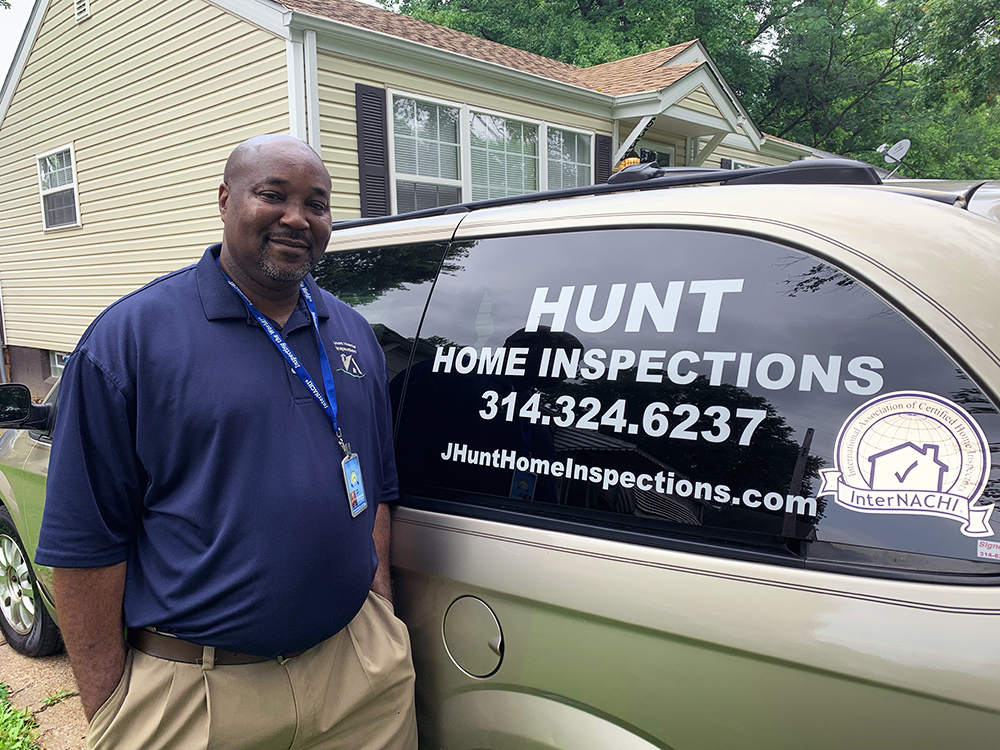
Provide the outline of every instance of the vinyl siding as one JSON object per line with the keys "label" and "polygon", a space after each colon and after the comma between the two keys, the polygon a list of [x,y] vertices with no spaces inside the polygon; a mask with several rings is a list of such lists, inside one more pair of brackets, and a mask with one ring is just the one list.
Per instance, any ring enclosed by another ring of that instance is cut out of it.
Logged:
{"label": "vinyl siding", "polygon": [[717,118],[724,119],[724,115],[703,86],[700,86],[674,105],[675,107],[692,111]]}
{"label": "vinyl siding", "polygon": [[723,144],[721,144],[709,158],[709,163],[704,166],[718,167],[720,158],[728,158],[733,160],[761,166],[775,166],[789,163],[790,159],[778,157],[761,152],[745,150]]}
{"label": "vinyl siding", "polygon": [[317,57],[319,88],[322,155],[333,177],[333,194],[334,219],[361,216],[358,180],[355,104],[355,83],[361,83],[481,108],[515,117],[522,117],[608,135],[612,132],[610,121],[555,107],[542,105],[480,89],[459,85],[445,80],[416,75],[392,68],[365,64],[325,50],[319,50]]}
{"label": "vinyl siding", "polygon": [[[206,246],[221,237],[216,193],[227,154],[243,139],[262,132],[289,132],[285,42],[201,0],[162,3],[149,0],[93,0],[91,18],[77,24],[71,0],[51,0],[0,130],[0,182],[3,186],[3,210],[0,214],[0,265],[7,344],[69,352],[89,322],[114,300],[158,276],[198,259]],[[73,142],[82,227],[44,231],[42,225],[35,156]]]}

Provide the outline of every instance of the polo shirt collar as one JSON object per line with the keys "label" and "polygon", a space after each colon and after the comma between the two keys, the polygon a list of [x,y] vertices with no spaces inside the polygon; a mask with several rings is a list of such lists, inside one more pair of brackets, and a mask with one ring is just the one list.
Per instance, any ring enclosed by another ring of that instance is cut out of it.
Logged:
{"label": "polo shirt collar", "polygon": [[[199,293],[207,320],[230,319],[248,319],[257,325],[240,297],[229,285],[217,264],[217,259],[221,251],[221,243],[209,246],[196,266],[196,275]],[[331,316],[328,307],[320,290],[310,273],[305,280],[306,285],[313,297],[318,318],[327,319]],[[299,306],[304,305],[300,297]]]}

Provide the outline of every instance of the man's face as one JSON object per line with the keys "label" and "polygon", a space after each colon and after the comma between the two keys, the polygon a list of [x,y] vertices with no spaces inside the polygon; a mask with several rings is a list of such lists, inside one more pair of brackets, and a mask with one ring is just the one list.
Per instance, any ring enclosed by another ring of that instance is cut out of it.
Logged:
{"label": "man's face", "polygon": [[257,148],[252,155],[220,189],[219,204],[224,225],[223,249],[242,277],[264,287],[273,288],[298,284],[318,262],[326,248],[331,232],[330,197],[330,178],[319,159],[306,145],[288,139],[267,143]]}

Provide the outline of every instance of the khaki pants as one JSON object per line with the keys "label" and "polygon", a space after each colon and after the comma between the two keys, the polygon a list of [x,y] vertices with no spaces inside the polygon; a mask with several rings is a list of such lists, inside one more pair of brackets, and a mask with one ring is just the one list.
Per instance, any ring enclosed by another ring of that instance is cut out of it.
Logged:
{"label": "khaki pants", "polygon": [[341,632],[304,653],[281,663],[277,659],[254,664],[210,667],[164,660],[130,649],[121,683],[89,723],[87,750],[390,750],[416,750],[417,738],[413,701],[414,677],[407,630],[384,599],[370,592],[361,612]]}

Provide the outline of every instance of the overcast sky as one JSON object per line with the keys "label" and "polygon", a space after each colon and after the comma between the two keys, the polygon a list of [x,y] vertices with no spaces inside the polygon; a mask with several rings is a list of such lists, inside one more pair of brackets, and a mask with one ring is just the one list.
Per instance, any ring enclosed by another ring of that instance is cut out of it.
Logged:
{"label": "overcast sky", "polygon": [[33,4],[32,0],[11,0],[11,9],[0,8],[0,69],[2,73],[1,84],[6,75],[14,56]]}

